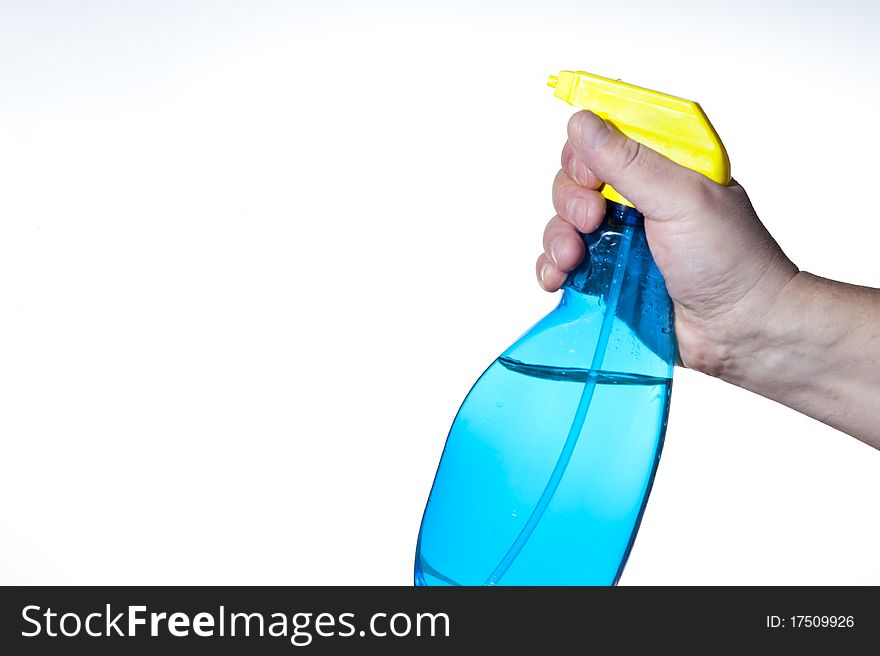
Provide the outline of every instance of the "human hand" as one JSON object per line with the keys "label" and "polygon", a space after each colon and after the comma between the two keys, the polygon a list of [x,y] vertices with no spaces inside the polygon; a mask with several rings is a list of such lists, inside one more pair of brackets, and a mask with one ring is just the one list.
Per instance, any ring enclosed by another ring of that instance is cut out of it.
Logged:
{"label": "human hand", "polygon": [[675,332],[683,365],[719,377],[731,365],[733,349],[761,332],[761,324],[780,293],[799,272],[759,220],[743,188],[734,182],[724,187],[629,139],[604,120],[586,110],[573,115],[568,124],[568,139],[562,151],[562,166],[553,183],[553,202],[557,215],[550,220],[544,232],[544,252],[537,260],[537,275],[543,288],[553,292],[561,287],[568,273],[584,258],[584,245],[579,233],[595,231],[605,215],[605,200],[598,190],[605,181],[631,201],[644,216],[647,241],[675,306]]}

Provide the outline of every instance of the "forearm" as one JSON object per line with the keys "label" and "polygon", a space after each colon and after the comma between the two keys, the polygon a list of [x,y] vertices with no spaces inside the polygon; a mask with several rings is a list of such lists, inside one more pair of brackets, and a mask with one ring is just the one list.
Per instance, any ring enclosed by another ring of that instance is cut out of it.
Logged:
{"label": "forearm", "polygon": [[751,329],[729,341],[725,366],[718,371],[722,379],[774,400],[834,427],[880,449],[880,290],[846,284],[800,272],[787,284],[763,317],[755,321]]}

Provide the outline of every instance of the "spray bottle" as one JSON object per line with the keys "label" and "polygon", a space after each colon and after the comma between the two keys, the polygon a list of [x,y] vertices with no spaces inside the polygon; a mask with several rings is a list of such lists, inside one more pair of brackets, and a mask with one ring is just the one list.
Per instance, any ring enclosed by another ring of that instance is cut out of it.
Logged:
{"label": "spray bottle", "polygon": [[[643,215],[612,187],[604,185],[607,213],[598,230],[584,236],[585,259],[567,278],[559,305],[511,346],[487,368],[467,395],[450,430],[419,531],[415,565],[416,585],[613,585],[618,581],[634,541],[658,465],[666,428],[676,350],[671,299],[646,242]],[[723,185],[729,182],[729,164],[725,148],[697,103],[583,72],[562,71],[548,80],[556,96],[577,107],[593,111],[629,137]]]}

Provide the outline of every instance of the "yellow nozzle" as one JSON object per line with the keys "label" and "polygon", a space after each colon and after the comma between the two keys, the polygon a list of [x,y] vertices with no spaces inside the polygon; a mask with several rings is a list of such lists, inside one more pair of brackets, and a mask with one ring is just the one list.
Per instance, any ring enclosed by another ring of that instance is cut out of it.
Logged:
{"label": "yellow nozzle", "polygon": [[[554,95],[577,107],[589,110],[611,123],[627,136],[660,153],[679,164],[703,174],[719,184],[728,184],[730,180],[730,167],[726,150],[708,119],[697,103],[673,96],[584,72],[561,71],[558,76],[552,75],[548,77],[548,86],[555,88]],[[601,191],[607,199],[631,206],[633,205],[609,185],[604,185]]]}

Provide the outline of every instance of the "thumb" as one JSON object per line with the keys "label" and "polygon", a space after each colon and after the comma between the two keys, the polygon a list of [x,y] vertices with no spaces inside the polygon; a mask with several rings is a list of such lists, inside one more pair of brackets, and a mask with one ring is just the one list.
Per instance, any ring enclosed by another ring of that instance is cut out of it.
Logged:
{"label": "thumb", "polygon": [[700,201],[705,195],[706,186],[716,184],[704,176],[678,164],[646,146],[627,137],[611,124],[590,111],[583,110],[574,114],[568,122],[568,138],[576,156],[601,180],[611,185],[632,203],[647,217],[657,219],[672,218],[696,209]]}

